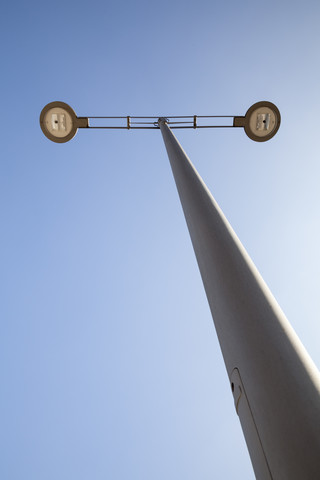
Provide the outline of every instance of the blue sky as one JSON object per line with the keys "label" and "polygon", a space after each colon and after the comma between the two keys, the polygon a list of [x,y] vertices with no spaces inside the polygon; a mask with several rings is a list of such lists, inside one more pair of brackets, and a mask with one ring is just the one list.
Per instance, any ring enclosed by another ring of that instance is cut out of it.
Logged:
{"label": "blue sky", "polygon": [[319,1],[229,1],[93,2],[7,2],[2,8],[1,20],[2,147],[0,183],[2,292],[0,349],[1,395],[1,445],[0,478],[13,480],[126,479],[205,479],[254,478],[217,339],[160,132],[156,131],[80,131],[70,143],[58,145],[44,137],[39,126],[39,112],[49,101],[60,100],[69,103],[79,116],[102,115],[243,115],[252,104],[263,99],[276,103],[283,115],[279,133],[268,143],[251,142],[241,129],[176,131],[177,137],[206,182],[318,367],[320,363],[319,339],[320,203],[318,138],[320,102],[319,31],[320,10]]}

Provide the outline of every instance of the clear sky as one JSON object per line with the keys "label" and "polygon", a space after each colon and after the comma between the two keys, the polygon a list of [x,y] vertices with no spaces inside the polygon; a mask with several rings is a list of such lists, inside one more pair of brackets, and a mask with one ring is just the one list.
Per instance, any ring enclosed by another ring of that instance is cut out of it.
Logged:
{"label": "clear sky", "polygon": [[1,52],[1,162],[0,183],[1,239],[0,424],[0,478],[6,480],[100,480],[255,479],[233,402],[228,379],[160,131],[80,131],[70,143],[56,145],[43,136],[39,126],[39,113],[46,103],[57,100],[68,102],[79,116],[102,115],[243,115],[252,104],[263,99],[274,102],[283,114],[279,132],[269,143],[254,143],[240,129],[176,131],[176,135],[207,184],[315,362],[320,367],[319,327],[320,222],[319,215],[320,9],[319,0],[221,1],[206,0],[120,1],[22,1],[3,3],[0,20]]}

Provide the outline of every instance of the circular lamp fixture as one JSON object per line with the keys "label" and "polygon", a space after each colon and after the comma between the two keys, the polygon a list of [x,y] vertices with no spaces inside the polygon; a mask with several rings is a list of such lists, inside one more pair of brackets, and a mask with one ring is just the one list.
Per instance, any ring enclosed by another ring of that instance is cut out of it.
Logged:
{"label": "circular lamp fixture", "polygon": [[277,132],[280,126],[281,118],[279,110],[273,103],[265,101],[257,102],[249,108],[244,118],[243,124],[246,135],[253,140],[259,142],[263,142],[272,138]]}
{"label": "circular lamp fixture", "polygon": [[40,117],[40,126],[45,136],[54,142],[59,143],[64,143],[72,139],[78,131],[78,119],[72,108],[67,103],[55,101],[57,102],[52,102],[46,105],[41,112]]}

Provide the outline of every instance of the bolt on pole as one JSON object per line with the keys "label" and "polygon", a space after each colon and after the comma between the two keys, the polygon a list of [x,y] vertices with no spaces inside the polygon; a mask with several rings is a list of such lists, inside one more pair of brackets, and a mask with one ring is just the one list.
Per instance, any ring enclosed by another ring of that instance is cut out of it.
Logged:
{"label": "bolt on pole", "polygon": [[202,278],[226,367],[237,413],[239,417],[257,480],[316,480],[320,474],[320,374],[288,321],[214,199],[164,119],[160,118],[159,123]]}

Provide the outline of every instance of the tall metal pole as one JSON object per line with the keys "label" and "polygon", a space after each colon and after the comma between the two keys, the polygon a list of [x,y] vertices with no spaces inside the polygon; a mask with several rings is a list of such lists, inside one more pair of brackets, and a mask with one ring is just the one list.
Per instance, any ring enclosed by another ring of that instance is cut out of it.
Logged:
{"label": "tall metal pole", "polygon": [[315,480],[320,478],[320,374],[291,326],[217,204],[170,129],[164,119],[158,119],[196,256],[219,340],[235,403],[257,480]]}

